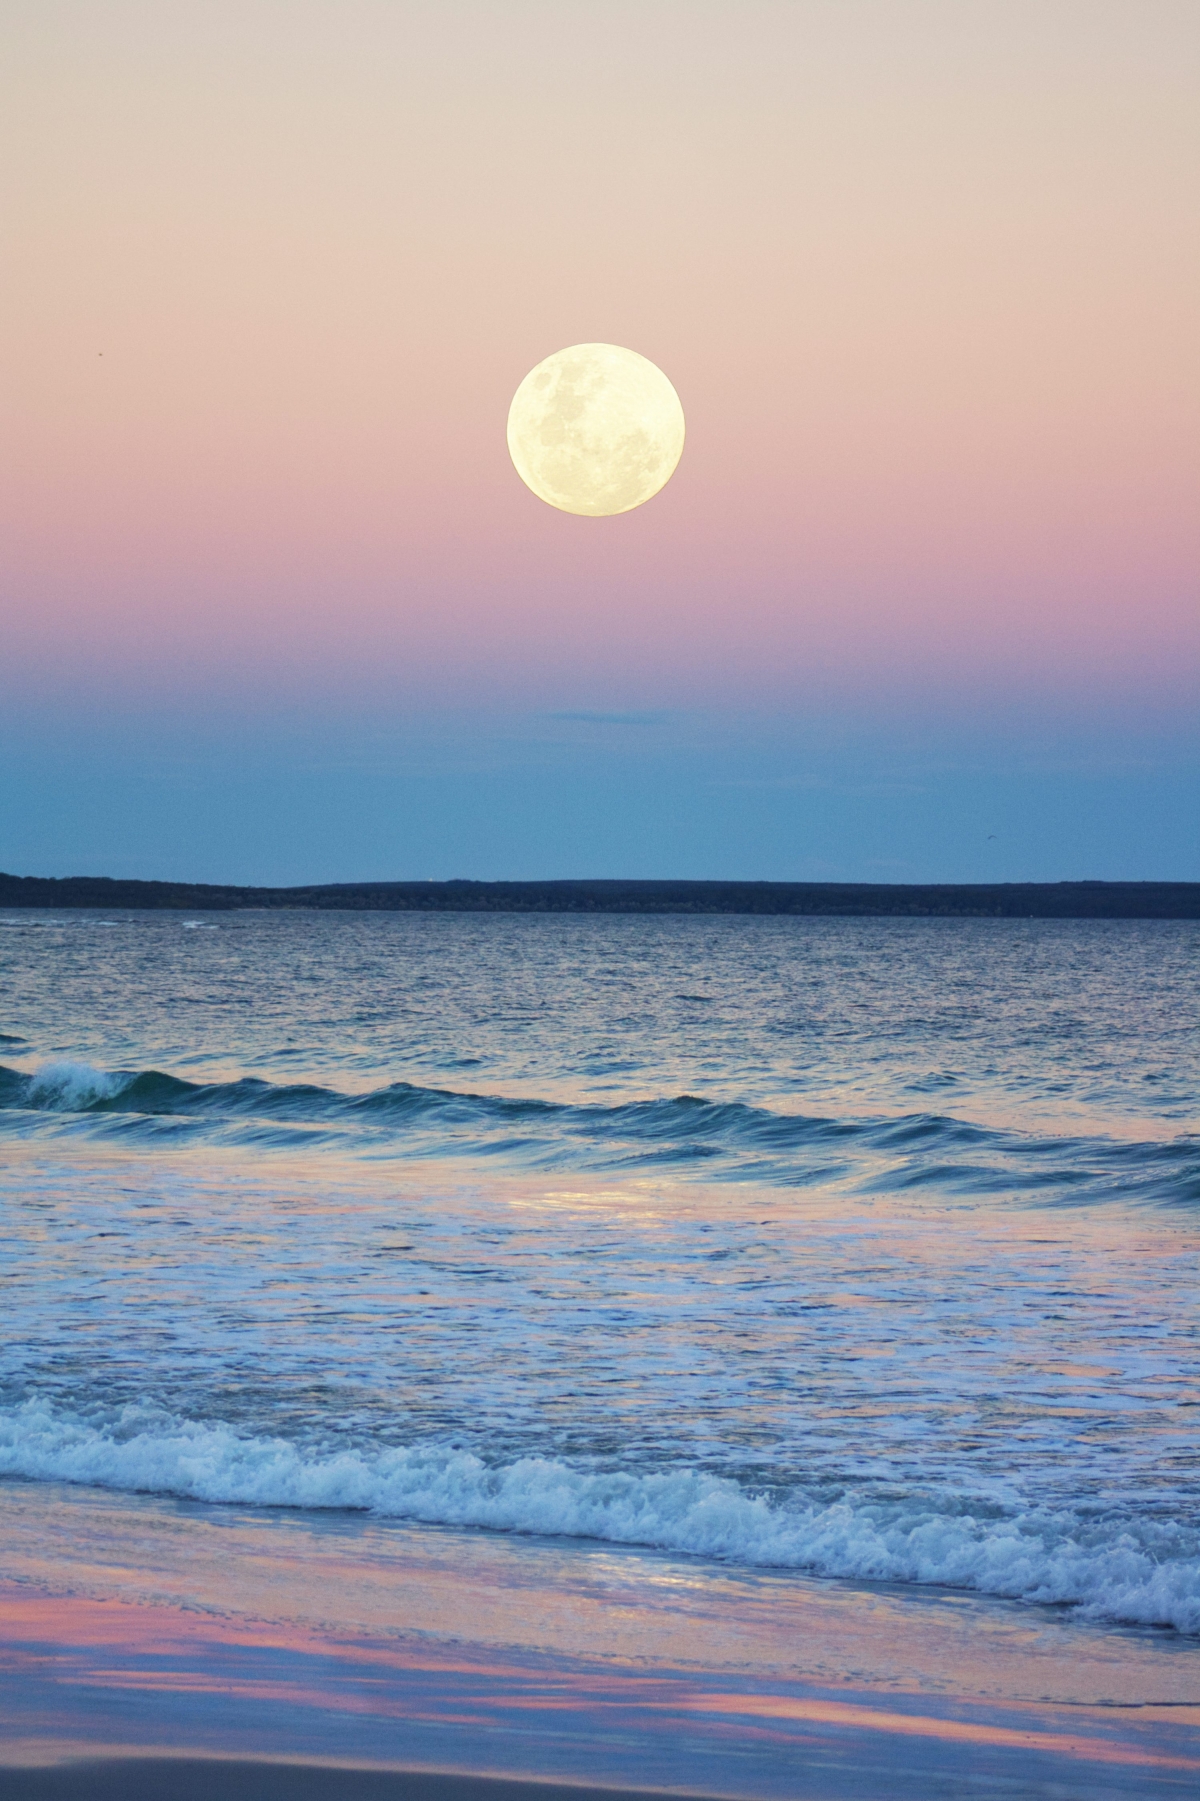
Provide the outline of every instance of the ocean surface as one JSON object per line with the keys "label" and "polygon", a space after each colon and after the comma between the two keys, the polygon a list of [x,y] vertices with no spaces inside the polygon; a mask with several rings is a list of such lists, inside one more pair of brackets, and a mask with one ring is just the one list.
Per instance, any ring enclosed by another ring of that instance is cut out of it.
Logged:
{"label": "ocean surface", "polygon": [[286,1510],[358,1510],[381,1520],[635,1546],[722,1566],[974,1592],[1083,1622],[1200,1636],[1200,929],[1196,923],[247,913],[0,915],[0,1476]]}

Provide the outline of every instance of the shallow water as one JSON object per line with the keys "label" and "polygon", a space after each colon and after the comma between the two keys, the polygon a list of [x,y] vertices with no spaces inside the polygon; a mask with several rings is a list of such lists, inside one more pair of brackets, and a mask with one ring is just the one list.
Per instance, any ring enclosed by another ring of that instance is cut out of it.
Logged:
{"label": "shallow water", "polygon": [[373,1512],[387,1518],[643,1546],[755,1568],[948,1587],[1073,1609],[1080,1620],[1200,1631],[1200,1418],[1196,1274],[1200,1237],[1200,1008],[1194,923],[241,914],[11,915],[0,921],[0,1105],[7,1333],[0,1371],[0,1472],[229,1503]]}

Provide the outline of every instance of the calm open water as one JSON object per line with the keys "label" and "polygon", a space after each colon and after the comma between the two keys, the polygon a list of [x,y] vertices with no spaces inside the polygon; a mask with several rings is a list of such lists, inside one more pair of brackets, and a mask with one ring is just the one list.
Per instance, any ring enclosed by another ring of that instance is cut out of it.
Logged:
{"label": "calm open water", "polygon": [[747,1566],[966,1588],[1108,1622],[1200,1634],[1200,983],[1200,927],[1189,923],[242,913],[213,915],[19,913],[0,918],[0,1157],[3,1296],[0,1474],[294,1509],[363,1509],[394,1519],[637,1544]]}

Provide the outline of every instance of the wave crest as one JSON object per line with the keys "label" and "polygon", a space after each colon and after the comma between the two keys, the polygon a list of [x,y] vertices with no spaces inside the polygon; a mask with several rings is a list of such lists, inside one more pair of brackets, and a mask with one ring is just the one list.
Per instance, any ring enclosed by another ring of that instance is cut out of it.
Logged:
{"label": "wave crest", "polygon": [[105,1426],[61,1414],[40,1402],[0,1413],[0,1474],[178,1496],[210,1502],[304,1509],[344,1509],[433,1524],[605,1541],[832,1577],[948,1586],[1021,1601],[1069,1606],[1088,1619],[1169,1627],[1200,1636],[1200,1538],[1174,1522],[1120,1519],[1044,1509],[980,1518],[952,1500],[911,1499],[781,1503],[727,1478],[683,1468],[640,1474],[573,1467],[558,1459],[530,1457],[494,1466],[462,1446],[434,1442],[401,1448],[310,1453],[282,1438],[245,1437],[228,1428],[130,1408]]}
{"label": "wave crest", "polygon": [[127,1078],[102,1071],[87,1063],[61,1059],[44,1065],[29,1079],[25,1100],[30,1107],[72,1112],[85,1111],[100,1102],[113,1100],[126,1086]]}
{"label": "wave crest", "polygon": [[1171,1205],[1200,1203],[1200,1141],[1190,1135],[1156,1141],[1040,1137],[999,1130],[933,1112],[882,1118],[829,1118],[686,1094],[610,1105],[491,1095],[396,1082],[362,1093],[346,1093],[315,1084],[279,1084],[248,1076],[234,1082],[195,1083],[155,1070],[107,1072],[82,1062],[52,1062],[31,1075],[0,1065],[0,1112],[25,1109],[77,1116],[81,1129],[162,1135],[201,1133],[278,1149],[336,1139],[376,1153],[422,1156],[497,1155],[531,1167],[565,1169],[702,1168],[705,1177],[752,1178],[792,1187],[858,1174],[867,1188],[935,1189],[961,1196],[1036,1192],[1048,1203],[1055,1189],[1070,1203],[1113,1197]]}

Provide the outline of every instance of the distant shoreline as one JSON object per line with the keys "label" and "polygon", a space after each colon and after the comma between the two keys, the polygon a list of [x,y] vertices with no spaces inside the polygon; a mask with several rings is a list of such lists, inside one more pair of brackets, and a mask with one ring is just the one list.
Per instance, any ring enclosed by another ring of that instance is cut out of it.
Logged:
{"label": "distant shoreline", "polygon": [[926,917],[1092,919],[1200,919],[1200,882],[1104,882],[938,884],[798,883],[688,880],[414,881],[267,887],[127,880],[99,877],[18,877],[0,873],[0,908],[209,911],[314,909],[352,911],[656,914],[860,917]]}

